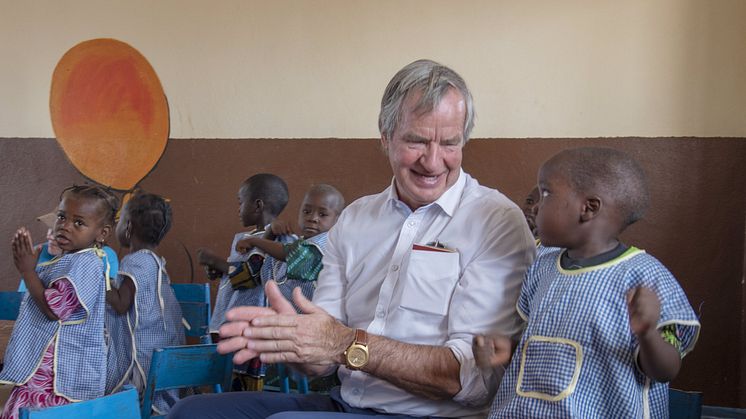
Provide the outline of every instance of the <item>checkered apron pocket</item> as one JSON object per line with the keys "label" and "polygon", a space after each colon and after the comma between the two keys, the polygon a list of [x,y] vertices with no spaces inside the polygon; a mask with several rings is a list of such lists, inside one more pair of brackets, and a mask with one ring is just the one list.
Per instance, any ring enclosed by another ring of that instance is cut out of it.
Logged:
{"label": "checkered apron pocket", "polygon": [[518,395],[550,401],[557,401],[568,397],[574,390],[578,380],[582,363],[582,348],[579,343],[568,339],[540,336],[531,336],[525,342],[521,355],[521,361],[516,390]]}

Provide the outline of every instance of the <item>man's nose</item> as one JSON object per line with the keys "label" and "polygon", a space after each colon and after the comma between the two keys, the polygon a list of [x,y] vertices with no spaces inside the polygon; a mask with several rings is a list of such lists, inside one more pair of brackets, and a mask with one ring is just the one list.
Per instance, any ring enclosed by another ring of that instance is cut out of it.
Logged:
{"label": "man's nose", "polygon": [[428,170],[435,170],[439,168],[439,165],[442,160],[442,153],[440,145],[436,142],[429,142],[421,158],[421,162],[424,168]]}

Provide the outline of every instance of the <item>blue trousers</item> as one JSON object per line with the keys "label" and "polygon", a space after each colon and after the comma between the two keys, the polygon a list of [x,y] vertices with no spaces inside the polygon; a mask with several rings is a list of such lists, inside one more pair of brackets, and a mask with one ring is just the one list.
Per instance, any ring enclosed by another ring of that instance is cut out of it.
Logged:
{"label": "blue trousers", "polygon": [[216,394],[207,394],[191,396],[180,400],[169,412],[168,419],[187,419],[196,418],[219,419],[290,419],[311,418],[315,419],[334,418],[346,419],[367,418],[374,416],[402,419],[411,419],[415,417],[404,415],[389,415],[377,412],[370,409],[362,409],[351,407],[342,400],[339,387],[335,387],[329,395],[315,394],[290,394],[261,391],[255,392],[232,392]]}

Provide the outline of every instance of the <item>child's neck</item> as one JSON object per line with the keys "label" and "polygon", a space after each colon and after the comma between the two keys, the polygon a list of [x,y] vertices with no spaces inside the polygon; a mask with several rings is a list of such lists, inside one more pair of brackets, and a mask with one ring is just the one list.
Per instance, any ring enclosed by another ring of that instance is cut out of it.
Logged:
{"label": "child's neck", "polygon": [[572,248],[567,247],[567,254],[570,258],[577,259],[587,259],[607,252],[612,250],[618,246],[619,242],[617,237],[601,240],[590,240],[583,244]]}

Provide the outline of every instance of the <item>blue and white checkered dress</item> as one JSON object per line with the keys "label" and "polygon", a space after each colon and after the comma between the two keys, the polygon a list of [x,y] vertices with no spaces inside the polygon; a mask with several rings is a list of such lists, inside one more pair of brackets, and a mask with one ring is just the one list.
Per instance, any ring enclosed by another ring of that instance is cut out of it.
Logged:
{"label": "blue and white checkered dress", "polygon": [[[293,301],[292,294],[294,287],[300,287],[306,299],[312,299],[316,285],[316,281],[292,279],[287,277],[287,263],[279,261],[268,255],[267,255],[264,262],[261,273],[262,283],[265,284],[269,280],[275,280],[278,284],[280,290],[285,298],[292,303],[296,311],[300,311]],[[308,244],[314,246],[320,250],[322,255],[326,246],[328,233],[324,232],[307,239],[302,239]],[[295,236],[289,236],[285,235],[277,239],[284,244],[291,244],[299,239]]]}
{"label": "blue and white checkered dress", "polygon": [[[239,291],[233,289],[227,272],[221,277],[211,318],[209,328],[211,333],[218,333],[219,328],[225,321],[225,315],[228,310],[235,306],[235,298],[234,294]],[[242,232],[235,235],[230,248],[230,254],[227,260],[228,263],[242,262],[247,262],[253,252],[242,254],[235,250],[236,245],[240,240],[250,237],[262,237],[264,231],[254,230],[250,232]],[[256,301],[263,302],[264,298],[264,293],[260,286],[249,290],[243,290],[245,295],[241,300],[246,299],[250,301]],[[245,293],[245,291],[254,291],[250,293]]]}
{"label": "blue and white checkered dress", "polygon": [[5,365],[0,375],[0,383],[21,385],[29,380],[39,365],[43,355],[52,340],[57,337],[55,352],[54,375],[54,392],[72,401],[86,400],[104,396],[106,373],[106,349],[104,335],[105,298],[106,284],[105,277],[106,267],[102,260],[103,252],[98,249],[90,248],[38,265],[36,271],[45,288],[60,279],[67,279],[74,287],[80,306],[65,322],[51,321],[42,312],[33,298],[27,293],[24,297],[4,358]]}
{"label": "blue and white checkered dress", "polygon": [[[120,274],[131,278],[136,288],[135,300],[127,315],[128,325],[133,334],[136,356],[126,380],[136,386],[141,393],[144,389],[147,375],[149,371],[153,349],[169,346],[185,345],[185,340],[181,308],[170,285],[169,277],[165,269],[165,261],[150,250],[141,250],[124,257],[121,262]],[[178,391],[156,392],[153,403],[154,410],[160,414],[164,413],[178,400]]]}
{"label": "blue and white checkered dress", "polygon": [[654,290],[661,302],[661,315],[658,328],[674,324],[680,341],[682,356],[692,349],[697,339],[700,325],[683,291],[673,276],[658,260],[638,249],[632,247],[618,258],[600,265],[576,270],[563,270],[558,263],[562,249],[542,252],[528,271],[517,306],[520,315],[529,323],[505,374],[490,412],[489,418],[549,417],[638,418],[668,418],[668,389],[666,383],[653,382],[637,367],[636,360],[638,341],[630,329],[626,293],[631,289],[641,286]]}

